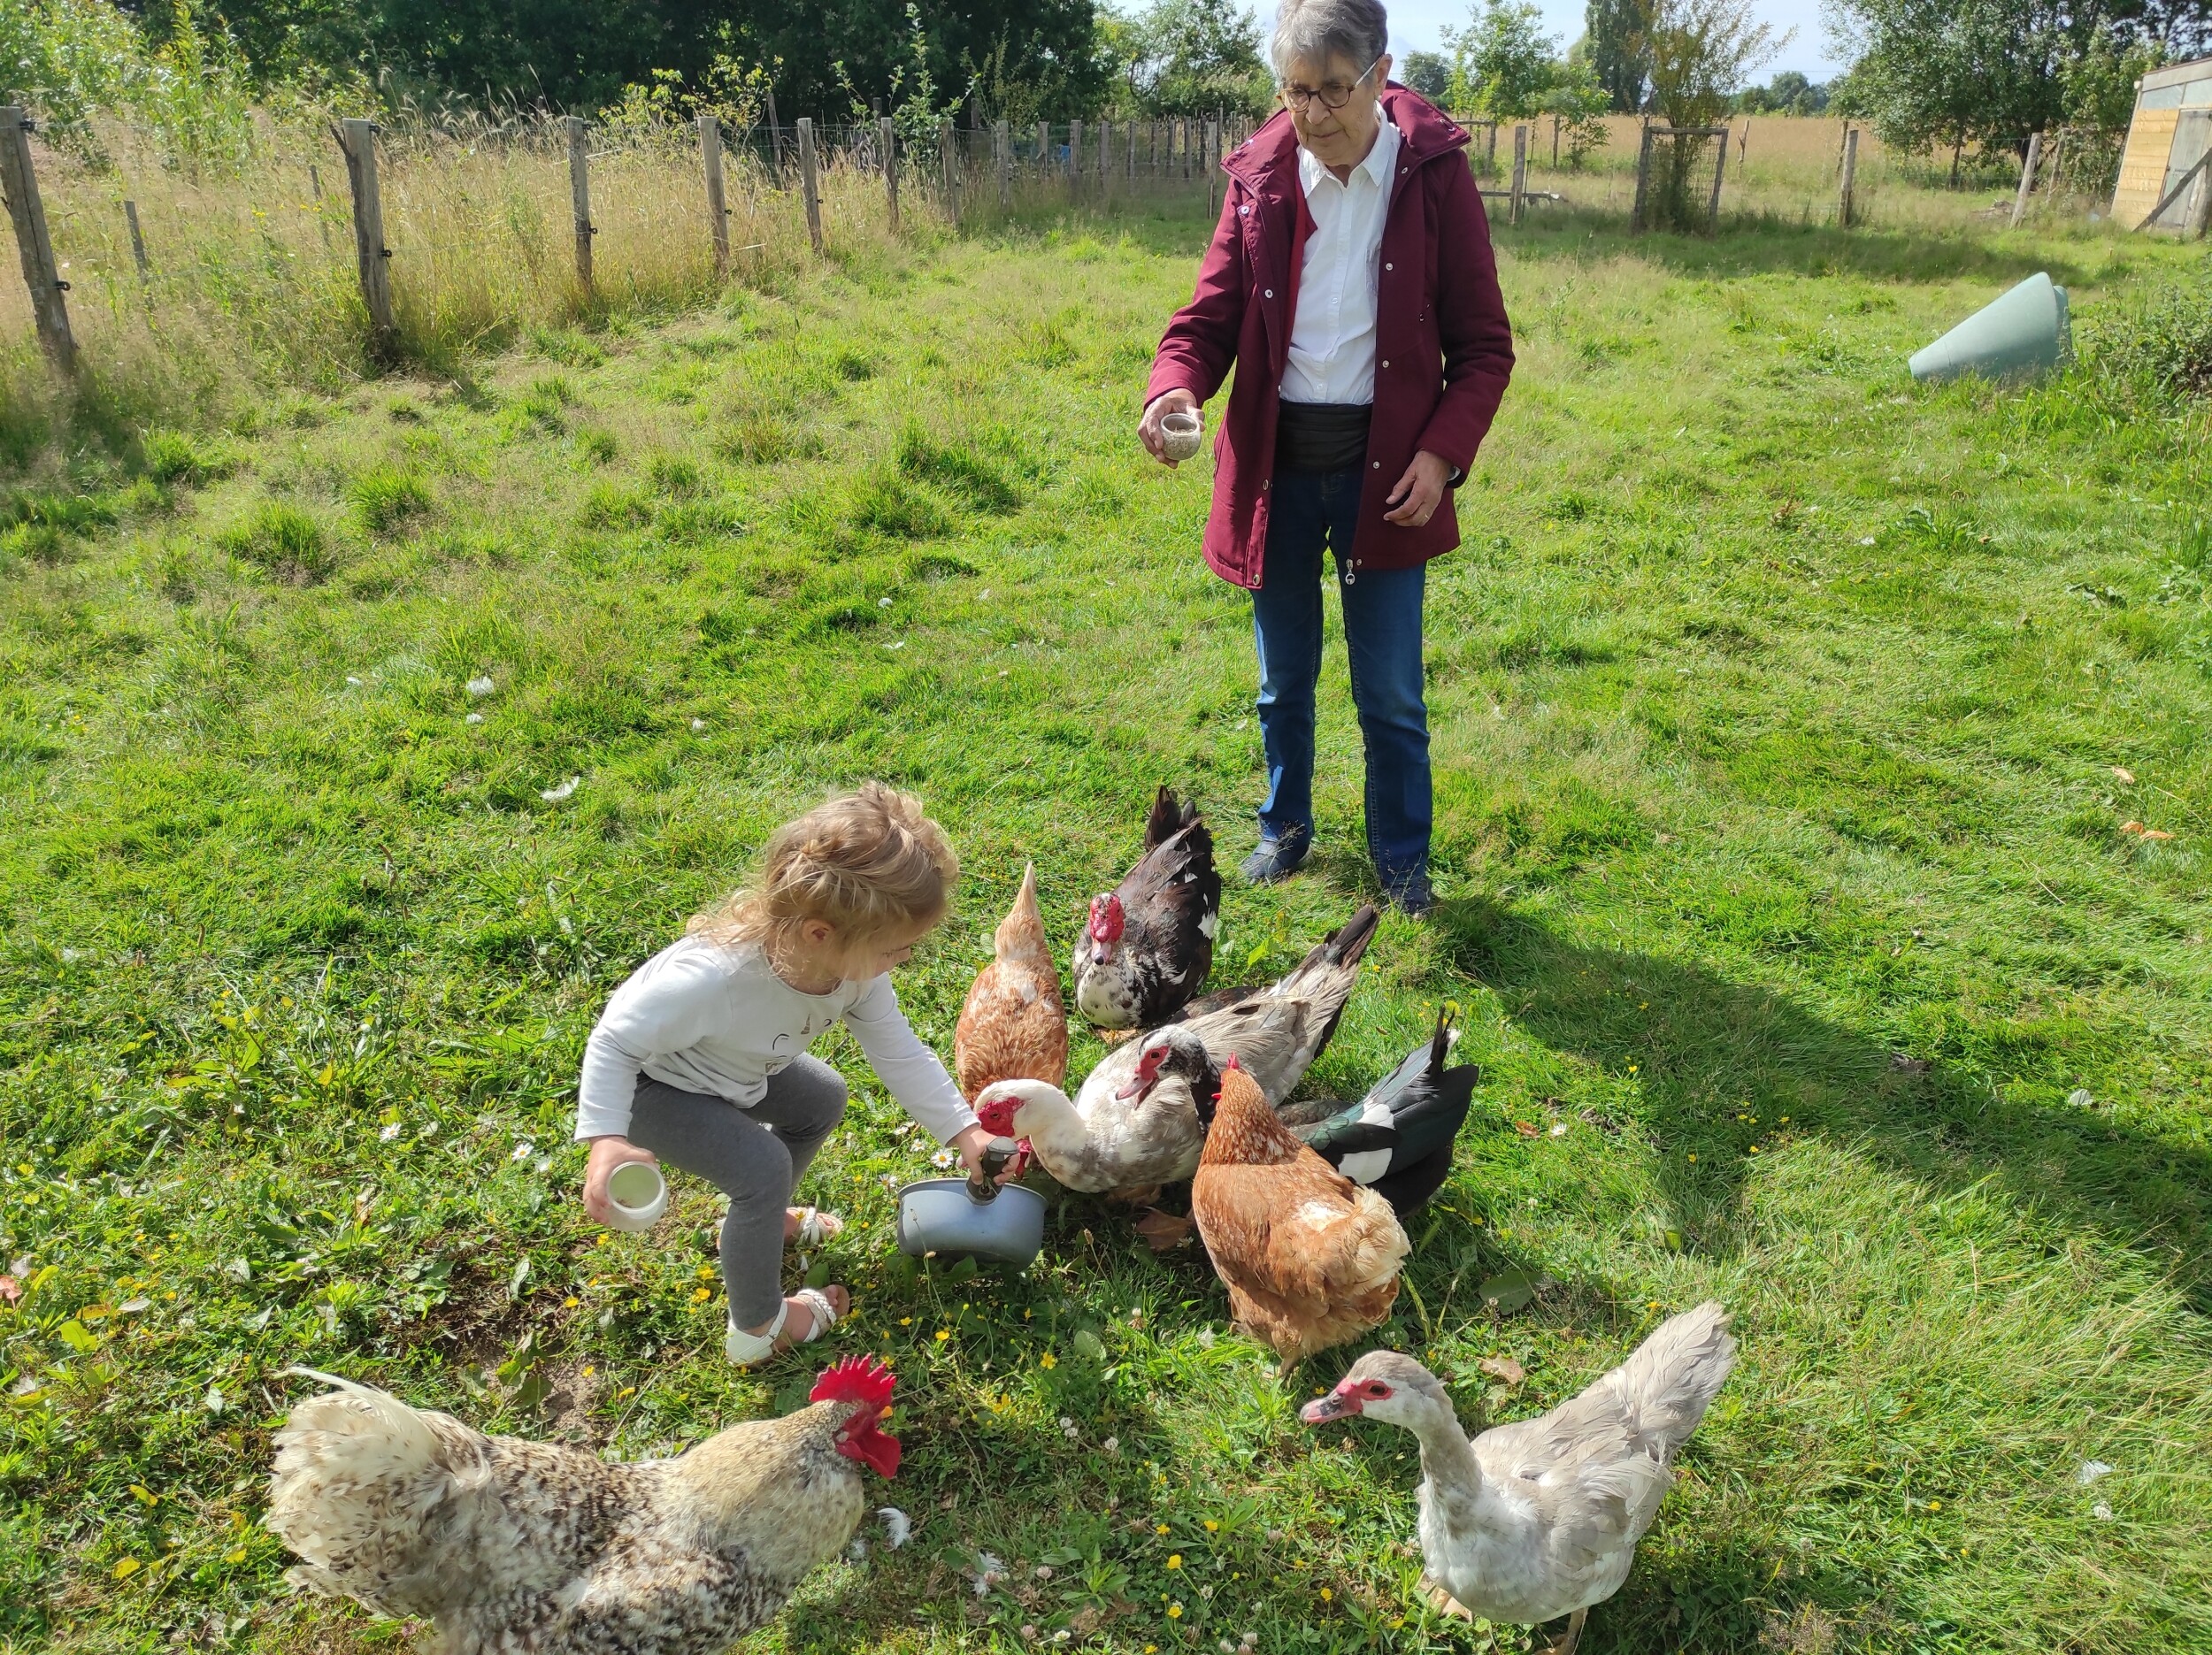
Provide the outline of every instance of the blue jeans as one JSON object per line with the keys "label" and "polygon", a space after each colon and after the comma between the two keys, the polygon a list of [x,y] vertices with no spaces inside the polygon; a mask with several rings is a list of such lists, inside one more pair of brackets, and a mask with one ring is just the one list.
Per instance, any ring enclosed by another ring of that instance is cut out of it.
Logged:
{"label": "blue jeans", "polygon": [[1425,568],[1348,572],[1363,479],[1356,468],[1327,473],[1278,470],[1260,586],[1252,594],[1261,681],[1256,706],[1270,786],[1258,816],[1263,836],[1302,847],[1313,832],[1311,786],[1315,754],[1315,696],[1322,655],[1324,605],[1319,586],[1325,543],[1336,554],[1351,686],[1365,747],[1365,814],[1370,853],[1386,893],[1426,874],[1433,807],[1421,652]]}

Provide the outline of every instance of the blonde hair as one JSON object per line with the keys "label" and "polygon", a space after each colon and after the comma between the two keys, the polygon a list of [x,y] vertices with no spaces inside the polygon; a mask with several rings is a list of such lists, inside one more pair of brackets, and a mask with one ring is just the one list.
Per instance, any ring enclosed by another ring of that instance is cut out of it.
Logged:
{"label": "blonde hair", "polygon": [[914,795],[872,780],[852,793],[832,799],[770,835],[754,882],[692,919],[687,931],[725,947],[757,943],[773,964],[785,962],[803,924],[816,920],[833,927],[841,955],[849,961],[872,942],[897,931],[933,924],[943,916],[958,875],[957,859],[946,835]]}

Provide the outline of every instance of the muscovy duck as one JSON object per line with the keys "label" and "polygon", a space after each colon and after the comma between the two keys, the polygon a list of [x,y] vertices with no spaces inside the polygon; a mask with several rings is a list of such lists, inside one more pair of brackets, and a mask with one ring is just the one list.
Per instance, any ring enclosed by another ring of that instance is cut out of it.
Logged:
{"label": "muscovy duck", "polygon": [[1212,839],[1194,802],[1181,802],[1164,785],[1158,789],[1147,822],[1143,854],[1116,890],[1093,898],[1084,934],[1076,946],[1071,967],[1077,1007],[1096,1027],[1111,1030],[1147,1028],[1166,1020],[1188,1000],[1210,970],[1222,884],[1214,864]]}
{"label": "muscovy duck", "polygon": [[1302,1100],[1279,1106],[1279,1113],[1294,1133],[1353,1183],[1374,1188],[1402,1218],[1421,1207],[1441,1186],[1451,1168],[1456,1135],[1466,1116],[1481,1070],[1475,1064],[1446,1068],[1446,1059],[1459,1038],[1448,1009],[1440,1014],[1434,1033],[1355,1104],[1347,1107],[1333,1100]]}
{"label": "muscovy duck", "polygon": [[1435,1603],[1450,1613],[1529,1625],[1567,1615],[1571,1622],[1552,1655],[1571,1655],[1590,1607],[1617,1592],[1673,1479],[1673,1457],[1695,1429],[1733,1368],[1737,1347],[1724,1307],[1709,1300],[1663,1322],[1626,1360],[1574,1398],[1542,1416],[1491,1428],[1469,1442],[1436,1375],[1403,1353],[1378,1350],[1361,1357],[1331,1393],[1301,1410],[1308,1424],[1363,1414],[1412,1430],[1419,1440],[1424,1479],[1417,1491],[1418,1536]]}
{"label": "muscovy duck", "polygon": [[1221,1069],[1233,1054],[1271,1105],[1287,1097],[1330,1038],[1358,978],[1359,967],[1378,923],[1378,910],[1368,904],[1277,983],[1202,1016],[1158,1029],[1110,1053],[1092,1071],[1071,1102],[1052,1088],[993,1089],[1010,1100],[1009,1118],[985,1120],[995,1134],[1028,1138],[1038,1161],[1066,1188],[1148,1200],[1161,1184],[1188,1179],[1196,1169],[1205,1135],[1201,1106],[1210,1111]]}

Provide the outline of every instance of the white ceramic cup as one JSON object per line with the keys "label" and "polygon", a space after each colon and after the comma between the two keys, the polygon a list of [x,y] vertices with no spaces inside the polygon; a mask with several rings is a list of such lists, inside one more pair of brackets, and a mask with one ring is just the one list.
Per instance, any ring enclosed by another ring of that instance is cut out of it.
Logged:
{"label": "white ceramic cup", "polygon": [[1179,463],[1196,456],[1202,444],[1203,426],[1202,415],[1198,411],[1178,409],[1164,414],[1160,425],[1164,449],[1168,459]]}
{"label": "white ceramic cup", "polygon": [[657,1165],[651,1162],[635,1161],[621,1162],[609,1176],[607,1188],[612,1228],[629,1232],[643,1232],[652,1228],[664,1214],[668,1199],[667,1185]]}

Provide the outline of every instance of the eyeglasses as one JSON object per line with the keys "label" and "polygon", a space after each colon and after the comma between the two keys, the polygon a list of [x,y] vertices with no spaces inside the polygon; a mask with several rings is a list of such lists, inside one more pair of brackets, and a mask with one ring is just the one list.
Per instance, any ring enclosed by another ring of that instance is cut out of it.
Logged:
{"label": "eyeglasses", "polygon": [[1279,87],[1279,95],[1287,107],[1302,114],[1305,113],[1312,102],[1318,101],[1325,110],[1333,112],[1342,109],[1383,60],[1379,57],[1350,86],[1327,84],[1318,88],[1288,86]]}

